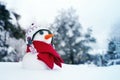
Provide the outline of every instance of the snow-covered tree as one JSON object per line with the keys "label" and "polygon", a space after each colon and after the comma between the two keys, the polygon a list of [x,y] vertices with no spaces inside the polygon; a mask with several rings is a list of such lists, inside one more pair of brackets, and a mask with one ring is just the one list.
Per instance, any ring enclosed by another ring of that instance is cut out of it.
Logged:
{"label": "snow-covered tree", "polygon": [[[108,49],[106,53],[107,54],[99,54],[99,60],[96,59],[98,58],[94,59],[94,62],[97,62],[93,64],[96,64],[94,65],[101,66],[109,66],[113,65],[120,64],[120,38],[113,38],[109,41],[108,45]],[[97,57],[96,55],[95,57]],[[98,65],[98,63],[99,63],[99,64]],[[100,64],[102,65],[99,65]]]}
{"label": "snow-covered tree", "polygon": [[[5,8],[7,7],[2,3],[0,3],[0,61],[19,61],[19,57],[18,53],[19,53],[16,49],[11,46],[9,42],[14,39],[24,39],[24,30],[21,29],[17,21],[18,21],[18,17],[20,17],[19,15],[14,12],[11,11]],[[15,18],[16,24],[13,24],[13,17]],[[17,43],[19,43],[14,41],[14,43],[12,45],[16,44],[17,45]],[[16,46],[16,48],[18,47],[20,49],[18,46]]]}
{"label": "snow-covered tree", "polygon": [[[109,40],[108,49],[108,55],[109,55],[111,59],[112,60],[108,61],[114,64],[120,64],[120,19],[119,19],[115,22],[117,23],[113,23],[115,24],[111,27],[111,31],[110,35],[111,39]],[[112,54],[110,54],[111,51]],[[111,45],[109,44],[112,43]],[[110,50],[110,48],[111,48],[111,49]]]}
{"label": "snow-covered tree", "polygon": [[90,48],[91,50],[91,47],[85,43],[95,42],[96,41],[95,38],[91,37],[91,34],[88,34],[92,32],[91,31],[89,28],[88,33],[83,34],[84,32],[82,27],[79,21],[79,18],[76,13],[76,10],[72,9],[74,8],[69,8],[71,9],[61,11],[59,15],[56,18],[55,22],[52,24],[51,29],[55,29],[53,30],[55,35],[53,42],[53,45],[54,43],[56,49],[61,55],[65,62],[66,63],[72,64],[76,64],[80,62],[80,55],[84,53],[85,54],[86,52],[87,54]]}

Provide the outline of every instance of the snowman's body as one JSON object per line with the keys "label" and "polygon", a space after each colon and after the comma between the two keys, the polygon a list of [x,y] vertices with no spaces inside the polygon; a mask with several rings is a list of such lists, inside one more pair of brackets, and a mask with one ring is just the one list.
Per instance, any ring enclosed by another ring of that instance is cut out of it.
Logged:
{"label": "snowman's body", "polygon": [[26,53],[24,57],[23,58],[22,65],[23,63],[23,68],[28,69],[48,69],[47,65],[42,61],[38,60],[37,57],[37,53],[34,53],[34,54],[30,52],[31,53]]}
{"label": "snowman's body", "polygon": [[[23,63],[23,68],[28,69],[49,69],[49,68],[43,61],[39,60],[38,59],[37,57],[38,53],[32,44],[31,43],[29,49],[30,47],[30,52],[27,52],[23,58],[22,65]],[[41,29],[39,30],[35,33],[33,34],[31,38],[32,40],[33,42],[33,40],[40,41],[44,42],[48,44],[51,44],[53,35],[52,35],[50,31],[45,29]],[[40,47],[42,47],[41,45]],[[28,42],[29,44],[29,41]]]}

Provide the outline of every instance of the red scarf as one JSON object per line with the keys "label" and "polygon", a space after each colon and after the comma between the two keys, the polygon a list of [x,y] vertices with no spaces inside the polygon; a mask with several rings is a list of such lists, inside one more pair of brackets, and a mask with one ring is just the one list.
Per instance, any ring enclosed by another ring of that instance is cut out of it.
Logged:
{"label": "red scarf", "polygon": [[[42,60],[50,69],[53,69],[54,65],[54,63],[60,67],[62,67],[62,64],[60,64],[64,62],[63,61],[62,59],[56,51],[52,46],[53,45],[48,44],[44,42],[38,41],[33,41],[34,48],[37,50],[38,54],[37,56],[38,60]],[[28,45],[27,48],[27,52],[30,52],[29,47]]]}

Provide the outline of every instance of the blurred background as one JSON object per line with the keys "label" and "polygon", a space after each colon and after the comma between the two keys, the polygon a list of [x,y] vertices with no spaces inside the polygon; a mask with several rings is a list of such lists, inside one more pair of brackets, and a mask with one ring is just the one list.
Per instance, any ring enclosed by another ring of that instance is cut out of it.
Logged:
{"label": "blurred background", "polygon": [[25,38],[25,33],[32,23],[37,23],[41,26],[42,26],[46,27],[52,31],[55,35],[53,42],[55,48],[64,60],[66,64],[92,64],[98,66],[104,66],[119,65],[120,63],[120,35],[119,37],[120,31],[120,1],[118,0],[0,0],[0,61],[3,62],[20,62],[25,54],[26,47]]}

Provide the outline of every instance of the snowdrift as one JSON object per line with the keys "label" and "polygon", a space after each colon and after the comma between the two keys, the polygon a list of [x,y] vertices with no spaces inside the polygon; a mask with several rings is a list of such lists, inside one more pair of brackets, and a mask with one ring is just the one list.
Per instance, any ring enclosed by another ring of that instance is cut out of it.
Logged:
{"label": "snowdrift", "polygon": [[58,68],[56,68],[53,70],[43,70],[45,69],[37,70],[24,69],[22,68],[22,64],[21,62],[17,63],[5,62],[0,62],[0,80],[120,80],[120,65],[118,65],[107,67],[98,67],[91,65],[71,65],[63,64],[63,68],[62,69]]}

